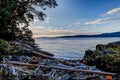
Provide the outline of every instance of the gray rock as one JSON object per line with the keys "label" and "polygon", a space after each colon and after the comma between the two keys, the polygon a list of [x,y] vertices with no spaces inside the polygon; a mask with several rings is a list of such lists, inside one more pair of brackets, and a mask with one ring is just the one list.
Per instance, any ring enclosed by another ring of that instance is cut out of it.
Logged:
{"label": "gray rock", "polygon": [[93,51],[92,50],[89,50],[85,51],[85,56],[84,54],[83,60],[85,60],[92,56],[93,55]]}
{"label": "gray rock", "polygon": [[100,50],[101,51],[105,49],[105,46],[103,44],[100,44],[96,45],[96,50]]}
{"label": "gray rock", "polygon": [[97,54],[95,53],[91,50],[87,50],[86,52],[85,50],[85,55],[83,59],[83,62],[84,60],[87,64],[92,66],[95,65],[96,59],[95,61],[96,57]]}
{"label": "gray rock", "polygon": [[105,46],[107,47],[110,47],[115,48],[120,46],[120,41],[115,42],[109,43]]}

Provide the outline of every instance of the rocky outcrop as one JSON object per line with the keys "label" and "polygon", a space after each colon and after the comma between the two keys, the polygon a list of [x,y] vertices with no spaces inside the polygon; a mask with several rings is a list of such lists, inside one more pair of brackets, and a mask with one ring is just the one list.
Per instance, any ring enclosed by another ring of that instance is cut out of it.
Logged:
{"label": "rocky outcrop", "polygon": [[107,47],[110,47],[115,48],[120,47],[120,41],[116,41],[118,42],[109,43],[105,46]]}
{"label": "rocky outcrop", "polygon": [[105,49],[105,46],[103,44],[100,44],[96,45],[96,50],[100,50],[100,51]]}
{"label": "rocky outcrop", "polygon": [[120,73],[120,66],[119,68],[120,62],[120,40],[119,42],[107,43],[109,44],[105,45],[100,44],[96,45],[96,50],[92,51],[93,50],[89,50],[85,51],[85,55],[83,59],[86,63],[86,64],[90,65],[94,65],[98,68],[102,70],[107,71],[118,73]]}
{"label": "rocky outcrop", "polygon": [[107,55],[98,57],[96,60],[96,67],[100,69],[105,71],[110,72],[120,73],[120,66],[119,68],[120,62],[120,54],[109,54]]}
{"label": "rocky outcrop", "polygon": [[95,55],[93,51],[91,50],[87,50],[86,52],[85,50],[85,55],[83,59],[83,60],[88,62],[86,63],[89,65],[95,65]]}

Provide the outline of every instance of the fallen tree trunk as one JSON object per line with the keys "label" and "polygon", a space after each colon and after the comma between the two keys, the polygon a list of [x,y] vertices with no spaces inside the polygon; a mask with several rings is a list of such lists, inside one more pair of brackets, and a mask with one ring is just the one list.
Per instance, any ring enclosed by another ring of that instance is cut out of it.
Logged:
{"label": "fallen tree trunk", "polygon": [[24,63],[14,62],[11,61],[6,63],[11,64],[17,65],[28,66],[39,66],[45,68],[50,68],[55,69],[64,70],[76,72],[83,72],[95,74],[110,75],[117,75],[115,73],[105,72],[96,71],[86,70],[76,69],[70,68],[66,68],[53,66],[39,65],[30,64],[26,63],[28,64]]}
{"label": "fallen tree trunk", "polygon": [[52,57],[38,52],[34,51],[31,52],[34,53],[34,54],[43,58],[44,58],[52,60],[57,60],[61,63],[68,66],[75,66],[75,65],[67,61],[58,59]]}
{"label": "fallen tree trunk", "polygon": [[52,57],[38,52],[34,51],[32,51],[32,53],[43,58],[45,58],[53,60],[56,59]]}
{"label": "fallen tree trunk", "polygon": [[28,74],[33,74],[31,72],[23,70],[19,68],[14,67],[16,68],[15,69],[21,72]]}
{"label": "fallen tree trunk", "polygon": [[37,66],[34,64],[25,63],[21,62],[23,63],[12,61],[8,61],[5,63],[10,64],[16,65],[27,66]]}
{"label": "fallen tree trunk", "polygon": [[59,62],[65,65],[70,66],[76,66],[70,62],[63,60],[58,60]]}
{"label": "fallen tree trunk", "polygon": [[70,71],[77,72],[83,72],[96,74],[109,75],[117,75],[115,73],[105,72],[96,71],[86,70],[76,69],[68,68],[64,68],[60,67],[50,66],[40,65],[41,67],[48,68],[52,68],[57,69]]}

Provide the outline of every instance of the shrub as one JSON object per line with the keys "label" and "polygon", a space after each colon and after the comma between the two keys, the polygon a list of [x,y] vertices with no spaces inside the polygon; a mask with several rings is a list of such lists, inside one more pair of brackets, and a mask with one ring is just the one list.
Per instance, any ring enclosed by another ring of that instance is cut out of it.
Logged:
{"label": "shrub", "polygon": [[0,39],[0,53],[2,54],[6,54],[10,53],[10,45],[8,41]]}

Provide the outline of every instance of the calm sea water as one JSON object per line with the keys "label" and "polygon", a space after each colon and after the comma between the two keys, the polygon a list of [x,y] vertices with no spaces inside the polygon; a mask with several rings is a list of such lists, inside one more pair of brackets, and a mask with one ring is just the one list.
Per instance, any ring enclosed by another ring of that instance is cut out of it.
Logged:
{"label": "calm sea water", "polygon": [[119,41],[120,41],[120,37],[111,37],[107,38],[43,38],[35,39],[37,44],[41,47],[39,48],[43,48],[41,50],[47,51],[56,55],[54,56],[57,58],[74,59],[82,59],[85,53],[85,50],[91,49],[94,50],[96,45],[99,44],[106,44],[110,42]]}

